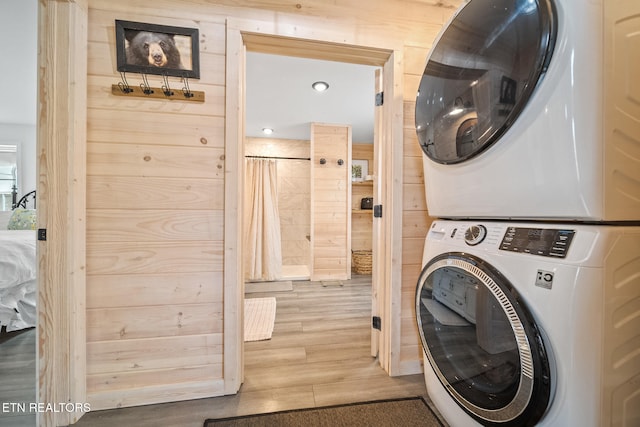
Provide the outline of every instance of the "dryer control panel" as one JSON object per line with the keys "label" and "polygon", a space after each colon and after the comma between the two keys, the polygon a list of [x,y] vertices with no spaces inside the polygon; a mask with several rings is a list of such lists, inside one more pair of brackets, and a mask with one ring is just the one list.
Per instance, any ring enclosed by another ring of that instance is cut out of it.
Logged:
{"label": "dryer control panel", "polygon": [[557,258],[565,258],[575,232],[574,230],[562,229],[532,228],[516,227],[507,227],[505,234],[499,247],[502,250],[516,252],[526,253]]}

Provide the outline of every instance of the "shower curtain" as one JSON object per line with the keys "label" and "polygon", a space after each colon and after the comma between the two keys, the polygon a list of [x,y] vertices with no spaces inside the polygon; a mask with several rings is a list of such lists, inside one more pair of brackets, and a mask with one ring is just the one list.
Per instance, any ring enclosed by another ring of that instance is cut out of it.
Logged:
{"label": "shower curtain", "polygon": [[264,281],[276,280],[281,277],[282,265],[281,234],[278,206],[277,181],[277,161],[270,159],[246,159],[245,204],[245,280]]}

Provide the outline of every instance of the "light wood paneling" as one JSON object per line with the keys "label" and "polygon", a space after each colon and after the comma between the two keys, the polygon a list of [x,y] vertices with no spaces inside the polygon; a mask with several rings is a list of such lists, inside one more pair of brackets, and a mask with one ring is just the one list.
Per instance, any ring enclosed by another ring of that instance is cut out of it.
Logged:
{"label": "light wood paneling", "polygon": [[173,304],[213,303],[222,301],[222,288],[210,285],[214,283],[222,283],[222,272],[192,272],[190,273],[135,274],[122,274],[90,275],[90,280],[93,285],[87,291],[87,308],[133,307],[147,305],[160,305],[170,300]]}
{"label": "light wood paneling", "polygon": [[224,159],[223,150],[218,148],[183,147],[155,145],[151,146],[127,144],[101,143],[89,143],[87,149],[87,166],[89,175],[114,176],[128,176],[143,177],[147,176],[160,177],[213,178],[223,178]]}
{"label": "light wood paneling", "polygon": [[[350,161],[351,160],[351,126],[321,124],[313,123],[311,129],[312,170],[311,181],[311,221],[312,265],[311,274],[312,280],[344,280],[349,278],[351,274],[351,195],[350,187],[351,181]],[[344,162],[341,166],[337,163],[340,159]],[[321,158],[326,160],[325,164],[320,163]]]}
{"label": "light wood paneling", "polygon": [[220,210],[224,208],[223,200],[217,197],[211,197],[212,194],[221,194],[224,190],[224,181],[220,179],[181,178],[173,177],[154,177],[142,176],[138,177],[100,176],[88,176],[87,181],[87,204],[96,209],[126,209],[134,207],[141,209],[178,209],[182,211],[189,210]]}
{"label": "light wood paneling", "polygon": [[214,211],[198,210],[185,211],[173,210],[138,210],[132,211],[128,209],[109,210],[105,209],[93,209],[88,213],[87,218],[88,223],[87,234],[88,239],[93,241],[110,242],[199,241],[222,240],[223,234],[223,210]]}
{"label": "light wood paneling", "polygon": [[88,309],[87,314],[87,338],[89,342],[160,337],[206,334],[222,332],[222,303],[210,303],[208,304],[198,304],[168,305],[95,309]]}
{"label": "light wood paneling", "polygon": [[[38,47],[37,168],[38,179],[37,190],[38,197],[37,226],[48,231],[49,240],[37,242],[38,260],[38,364],[38,402],[55,404],[61,402],[86,402],[86,367],[83,362],[86,354],[85,329],[85,209],[87,102],[87,52],[86,48],[88,0],[79,0],[74,2],[42,0],[38,2]],[[44,411],[36,414],[38,426],[68,425],[75,422],[84,413],[76,412]]]}
{"label": "light wood paneling", "polygon": [[[88,344],[87,353],[93,362],[88,368],[89,375],[148,370],[153,370],[186,366],[200,366],[208,364],[222,364],[222,335],[217,333],[205,335],[193,335],[177,337],[160,337],[142,340],[138,339],[104,342],[93,342]],[[138,351],[139,346],[144,346],[146,350],[142,353]]]}
{"label": "light wood paneling", "polygon": [[[199,104],[153,99],[118,97],[112,95],[107,89],[119,80],[115,71],[114,20],[122,18],[121,13],[93,8],[89,14],[87,130],[87,295],[87,399],[95,409],[221,394],[224,388],[222,332],[223,324],[223,273],[225,146],[224,139],[225,91],[224,20],[199,20],[202,79],[190,82],[190,89],[206,91],[206,102]],[[149,7],[129,20],[193,27],[194,21],[167,17],[158,19],[158,9]],[[169,82],[173,90],[179,90],[184,83],[172,77]],[[160,76],[149,76],[150,84],[160,86]],[[129,84],[138,84],[139,75],[128,75]]]}

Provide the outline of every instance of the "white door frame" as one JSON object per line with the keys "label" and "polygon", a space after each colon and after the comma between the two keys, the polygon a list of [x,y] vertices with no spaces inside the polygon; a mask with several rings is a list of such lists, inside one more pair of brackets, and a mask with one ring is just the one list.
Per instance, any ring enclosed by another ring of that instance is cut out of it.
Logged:
{"label": "white door frame", "polygon": [[[225,200],[224,307],[224,361],[225,393],[230,394],[236,393],[243,381],[243,310],[244,284],[242,266],[242,224],[244,176],[245,60],[247,50],[282,55],[349,62],[383,67],[385,107],[382,111],[379,137],[382,169],[375,172],[384,178],[380,184],[382,199],[375,202],[384,206],[381,229],[383,254],[378,254],[376,273],[383,276],[374,281],[378,289],[373,289],[378,305],[377,313],[381,316],[382,326],[379,334],[378,355],[380,364],[390,375],[399,372],[400,338],[401,280],[403,114],[402,47],[391,46],[375,48],[326,39],[318,39],[309,28],[310,38],[293,37],[279,32],[263,22],[231,19],[227,19],[226,46]],[[298,27],[299,35],[305,30]]]}

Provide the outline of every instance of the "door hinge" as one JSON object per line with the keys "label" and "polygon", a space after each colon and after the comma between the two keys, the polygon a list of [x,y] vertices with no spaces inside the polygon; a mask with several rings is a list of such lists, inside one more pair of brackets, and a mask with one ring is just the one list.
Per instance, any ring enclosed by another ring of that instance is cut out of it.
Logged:
{"label": "door hinge", "polygon": [[384,101],[384,97],[383,92],[380,92],[375,95],[375,106],[382,106]]}
{"label": "door hinge", "polygon": [[372,319],[372,327],[377,330],[381,330],[381,318],[378,316],[373,316]]}
{"label": "door hinge", "polygon": [[382,218],[382,205],[374,205],[373,210],[373,216],[376,218]]}
{"label": "door hinge", "polygon": [[47,239],[47,230],[45,229],[38,229],[37,232],[37,240],[40,241],[46,241]]}

